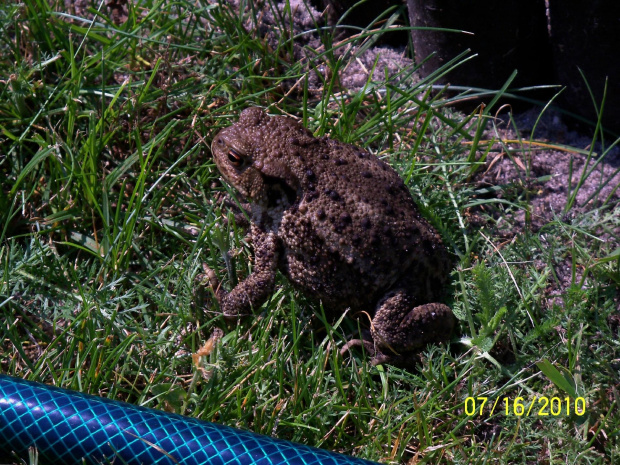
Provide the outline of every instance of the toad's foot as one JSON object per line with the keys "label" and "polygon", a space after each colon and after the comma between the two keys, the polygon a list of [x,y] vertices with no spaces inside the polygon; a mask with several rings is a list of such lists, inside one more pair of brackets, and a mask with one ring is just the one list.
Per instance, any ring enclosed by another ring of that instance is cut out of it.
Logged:
{"label": "toad's foot", "polygon": [[213,290],[215,296],[219,303],[228,293],[221,287],[220,282],[214,270],[205,263],[202,264],[203,269],[203,273],[198,275],[197,280],[203,285],[209,285]]}
{"label": "toad's foot", "polygon": [[376,348],[369,333],[365,330],[362,339],[352,339],[347,342],[340,350],[340,354],[343,358],[348,352],[350,352],[352,347],[363,347],[373,357],[377,352]]}
{"label": "toad's foot", "polygon": [[416,357],[411,353],[406,353],[403,355],[393,353],[385,354],[380,351],[371,340],[365,339],[352,339],[345,344],[340,351],[340,354],[343,358],[349,350],[350,352],[352,347],[359,347],[363,346],[366,351],[371,355],[371,363],[373,366],[386,363],[395,366],[408,369],[413,369],[418,361],[418,357]]}

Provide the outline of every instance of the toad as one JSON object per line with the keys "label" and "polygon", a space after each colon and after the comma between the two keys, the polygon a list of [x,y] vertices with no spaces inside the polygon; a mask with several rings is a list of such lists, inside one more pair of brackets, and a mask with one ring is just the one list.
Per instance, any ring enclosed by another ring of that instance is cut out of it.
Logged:
{"label": "toad", "polygon": [[265,302],[273,292],[275,277],[278,270],[297,288],[307,295],[323,302],[325,308],[338,314],[350,308],[354,313],[372,315],[370,338],[350,340],[341,351],[363,344],[372,356],[372,363],[406,364],[411,355],[428,343],[448,339],[455,323],[454,314],[445,304],[437,303],[451,268],[451,260],[437,232],[420,214],[407,187],[394,169],[368,151],[324,137],[318,138],[292,118],[268,115],[260,108],[248,108],[242,112],[238,122],[220,131],[212,142],[213,157],[222,177],[248,201],[255,261],[252,273],[229,292],[222,289],[214,272],[205,265],[205,271],[224,315],[232,317],[248,314]]}

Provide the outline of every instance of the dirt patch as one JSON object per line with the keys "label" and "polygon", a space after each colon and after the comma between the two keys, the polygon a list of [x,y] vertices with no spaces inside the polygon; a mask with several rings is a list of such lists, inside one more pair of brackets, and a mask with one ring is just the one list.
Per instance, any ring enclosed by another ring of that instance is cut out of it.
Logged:
{"label": "dirt patch", "polygon": [[[540,109],[533,109],[513,117],[514,124],[506,116],[502,117],[486,135],[489,140],[494,138],[505,142],[496,144],[500,151],[488,158],[484,172],[477,180],[479,186],[512,186],[517,184],[530,191],[529,197],[532,208],[532,227],[536,229],[553,220],[556,216],[582,214],[606,203],[610,205],[617,204],[620,199],[620,151],[617,146],[607,150],[599,143],[592,144],[592,138],[580,134],[567,128],[557,113],[551,112],[539,118]],[[525,212],[521,211],[515,225],[520,229],[524,227]],[[565,212],[569,198],[574,197],[570,212]],[[498,197],[503,196],[502,191],[498,191]],[[583,180],[584,173],[590,174]]]}

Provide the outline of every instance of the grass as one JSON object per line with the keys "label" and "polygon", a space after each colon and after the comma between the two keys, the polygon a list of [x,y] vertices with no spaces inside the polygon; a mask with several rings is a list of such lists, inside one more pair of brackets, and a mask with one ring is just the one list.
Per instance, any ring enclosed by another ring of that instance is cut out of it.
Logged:
{"label": "grass", "polygon": [[[619,456],[617,293],[620,282],[618,237],[619,209],[611,195],[602,195],[605,179],[581,205],[576,195],[612,147],[602,138],[599,124],[585,165],[564,209],[538,229],[525,227],[506,240],[501,230],[514,229],[517,212],[531,216],[530,169],[512,184],[480,188],[474,182],[488,156],[504,151],[515,163],[528,160],[538,141],[503,144],[494,134],[496,99],[483,110],[465,116],[446,108],[447,99],[428,90],[438,76],[459,63],[460,57],[422,82],[413,81],[413,67],[388,83],[368,81],[364,91],[349,93],[339,89],[337,73],[357,57],[354,49],[338,54],[348,43],[364,48],[385,31],[366,29],[342,45],[322,30],[323,47],[307,65],[292,58],[294,32],[286,15],[280,15],[280,40],[274,47],[244,20],[223,3],[146,1],[128,5],[127,21],[116,23],[102,1],[80,16],[65,9],[61,1],[29,0],[0,4],[0,368],[3,373],[204,419],[387,463],[615,463]],[[209,290],[200,288],[197,279],[204,261],[219,272],[226,284],[250,273],[252,255],[242,230],[221,220],[228,213],[218,200],[225,189],[210,157],[209,140],[249,105],[266,106],[270,112],[297,115],[314,133],[367,147],[388,160],[403,176],[425,215],[438,228],[457,260],[448,300],[461,322],[450,346],[427,346],[417,370],[409,372],[389,366],[373,366],[361,351],[344,360],[337,351],[358,326],[347,318],[332,321],[279,277],[276,292],[253,318],[228,327],[218,313]],[[584,398],[586,414],[517,415],[521,401],[528,407],[541,397]],[[226,333],[220,344],[192,359],[217,327]],[[314,72],[322,70],[322,88],[314,92],[308,84]],[[469,224],[472,213],[483,217],[484,228]],[[569,282],[566,286],[558,270],[569,268]],[[549,299],[549,289],[559,290],[556,300]]]}

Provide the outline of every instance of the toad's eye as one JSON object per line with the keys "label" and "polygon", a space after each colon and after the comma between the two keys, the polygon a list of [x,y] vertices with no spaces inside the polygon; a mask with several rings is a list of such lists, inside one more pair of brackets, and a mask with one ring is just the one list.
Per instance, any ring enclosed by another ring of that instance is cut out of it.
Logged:
{"label": "toad's eye", "polygon": [[244,160],[243,159],[235,150],[231,149],[228,153],[228,158],[229,160],[235,167],[240,168],[243,164]]}

